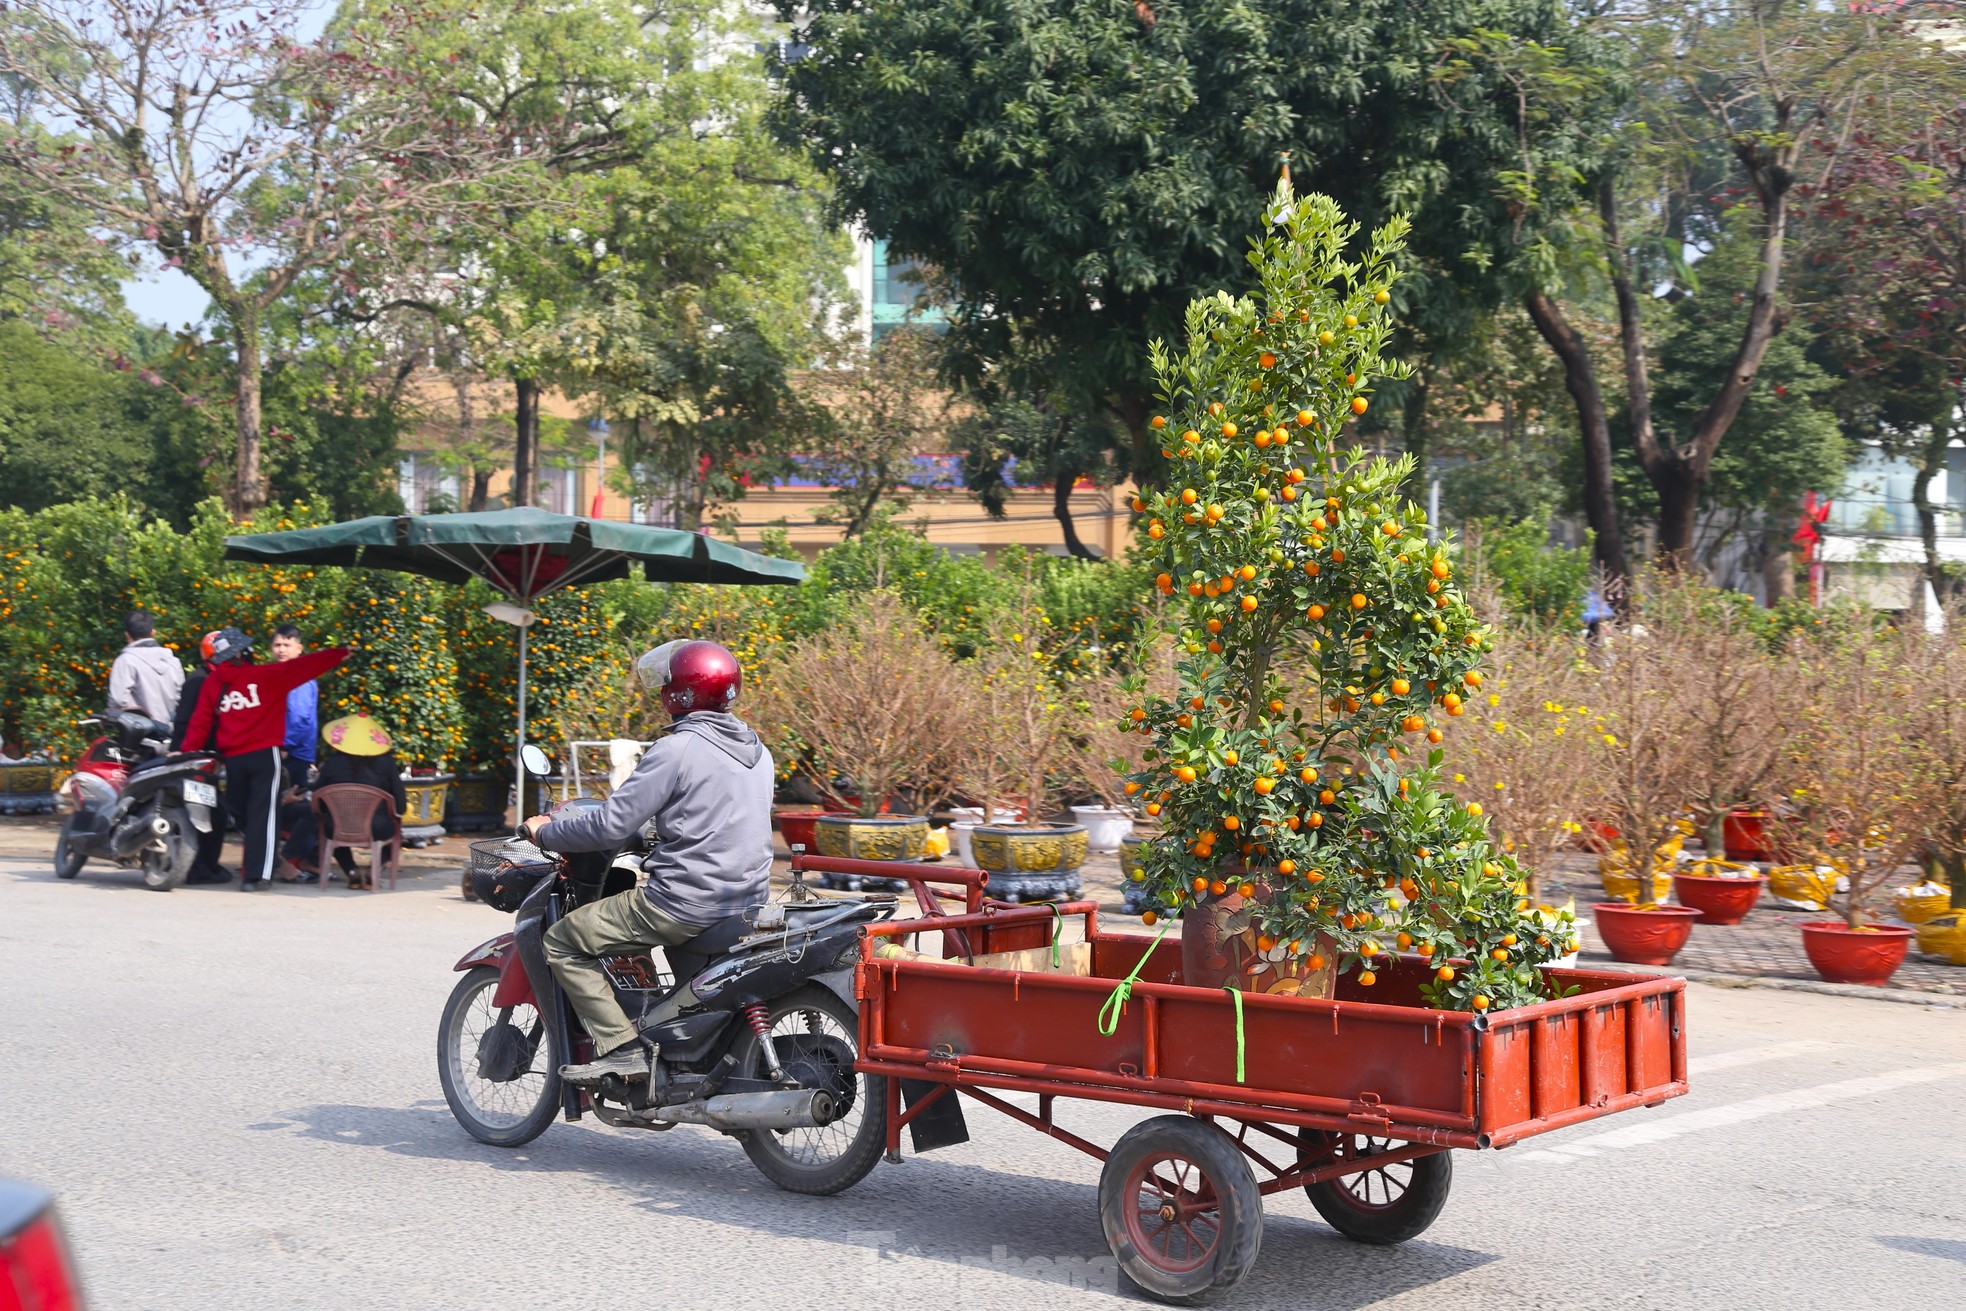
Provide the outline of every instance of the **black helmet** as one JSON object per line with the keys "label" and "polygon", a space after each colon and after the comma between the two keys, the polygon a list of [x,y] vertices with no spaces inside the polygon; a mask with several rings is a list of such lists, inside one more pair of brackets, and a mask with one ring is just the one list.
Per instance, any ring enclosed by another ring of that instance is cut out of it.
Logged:
{"label": "black helmet", "polygon": [[252,650],[253,643],[249,636],[237,628],[228,627],[219,631],[211,643],[209,658],[213,663],[224,663],[240,659]]}

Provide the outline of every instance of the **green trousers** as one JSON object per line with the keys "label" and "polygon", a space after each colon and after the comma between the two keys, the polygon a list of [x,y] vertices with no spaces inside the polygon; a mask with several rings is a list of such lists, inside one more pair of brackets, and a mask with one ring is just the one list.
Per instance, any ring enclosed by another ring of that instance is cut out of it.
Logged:
{"label": "green trousers", "polygon": [[637,1032],[617,1001],[600,958],[635,953],[657,945],[676,945],[702,934],[702,928],[686,924],[655,907],[639,887],[578,907],[548,929],[544,936],[545,954],[555,977],[595,1043],[596,1055],[603,1055],[637,1038]]}

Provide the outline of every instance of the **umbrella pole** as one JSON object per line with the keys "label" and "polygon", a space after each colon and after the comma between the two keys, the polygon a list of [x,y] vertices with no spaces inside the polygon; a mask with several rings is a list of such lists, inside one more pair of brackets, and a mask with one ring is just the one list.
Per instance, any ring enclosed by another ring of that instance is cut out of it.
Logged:
{"label": "umbrella pole", "polygon": [[517,743],[515,747],[515,778],[517,785],[519,820],[521,822],[530,817],[525,812],[524,780],[526,776],[523,759],[523,749],[526,739],[527,695],[527,626],[521,625],[518,630]]}

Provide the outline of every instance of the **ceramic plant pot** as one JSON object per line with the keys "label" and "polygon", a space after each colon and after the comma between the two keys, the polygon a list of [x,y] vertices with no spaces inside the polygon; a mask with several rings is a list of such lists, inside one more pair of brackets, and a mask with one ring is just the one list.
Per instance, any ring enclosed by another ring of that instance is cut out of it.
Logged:
{"label": "ceramic plant pot", "polygon": [[450,832],[482,831],[500,827],[504,820],[504,804],[509,786],[500,776],[489,774],[457,775],[446,790],[443,812],[443,826]]}
{"label": "ceramic plant pot", "polygon": [[1268,884],[1252,882],[1253,895],[1245,898],[1234,883],[1227,892],[1189,906],[1180,918],[1184,985],[1211,988],[1231,986],[1242,992],[1329,999],[1335,993],[1335,950],[1328,944],[1315,944],[1308,950],[1292,951],[1290,943],[1274,942],[1266,946],[1255,920],[1255,911],[1272,892]]}
{"label": "ceramic plant pot", "polygon": [[1027,826],[1023,825],[993,824],[976,826],[971,835],[971,851],[978,867],[991,875],[987,891],[992,898],[1014,902],[1044,900],[1076,895],[1081,890],[1080,870],[1088,850],[1087,832],[1082,824]]}
{"label": "ceramic plant pot", "polygon": [[1118,851],[1122,842],[1131,832],[1134,818],[1129,811],[1101,806],[1072,806],[1071,811],[1077,821],[1086,828],[1089,851],[1105,853]]}
{"label": "ceramic plant pot", "polygon": [[0,814],[49,814],[56,808],[57,798],[54,789],[56,768],[53,762],[42,760],[24,760],[0,766]]}
{"label": "ceramic plant pot", "polygon": [[[924,855],[930,825],[927,817],[882,815],[869,817],[848,813],[832,813],[815,816],[813,834],[818,856],[871,861],[916,861]],[[823,887],[849,890],[902,891],[906,886],[903,880],[823,873],[818,878]]]}
{"label": "ceramic plant pot", "polygon": [[444,819],[448,793],[454,781],[453,776],[443,774],[412,777],[404,780],[405,810],[401,820],[403,841],[406,846],[419,848],[442,839],[446,831]]}

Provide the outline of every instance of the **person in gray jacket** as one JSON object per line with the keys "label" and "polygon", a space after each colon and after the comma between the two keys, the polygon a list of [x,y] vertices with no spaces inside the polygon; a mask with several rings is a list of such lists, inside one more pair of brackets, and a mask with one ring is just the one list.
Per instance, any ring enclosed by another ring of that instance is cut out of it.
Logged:
{"label": "person in gray jacket", "polygon": [[157,722],[172,723],[186,674],[176,654],[154,640],[154,619],[145,609],[131,610],[124,622],[126,645],[114,660],[109,677],[106,703],[107,711],[134,710]]}
{"label": "person in gray jacket", "polygon": [[571,851],[610,850],[653,820],[656,837],[644,862],[645,885],[577,908],[550,928],[543,939],[548,963],[595,1043],[595,1060],[561,1068],[562,1077],[576,1084],[594,1084],[610,1073],[631,1080],[648,1078],[653,1055],[616,1000],[600,958],[687,942],[715,923],[766,901],[772,862],[770,812],[775,783],[772,757],[755,732],[729,711],[741,687],[741,668],[728,650],[712,641],[678,641],[656,647],[637,662],[637,674],[674,718],[672,733],[656,742],[602,807],[566,819],[532,816],[519,833],[546,850]]}

